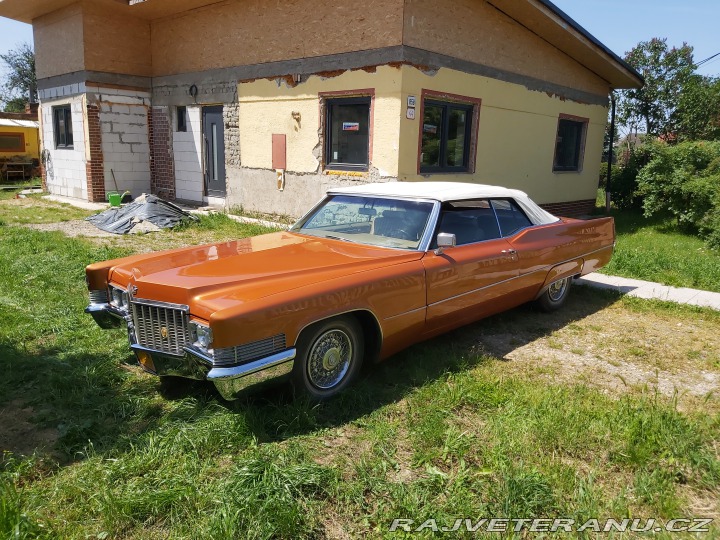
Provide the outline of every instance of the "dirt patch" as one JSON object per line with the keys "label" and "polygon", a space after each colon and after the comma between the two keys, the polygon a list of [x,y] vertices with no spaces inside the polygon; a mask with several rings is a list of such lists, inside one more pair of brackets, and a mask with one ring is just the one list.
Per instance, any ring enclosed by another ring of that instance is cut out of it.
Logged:
{"label": "dirt patch", "polygon": [[597,387],[610,394],[617,394],[632,389],[645,387],[669,397],[677,396],[679,400],[706,401],[720,408],[720,345],[716,337],[716,321],[675,316],[652,312],[637,313],[619,302],[539,336],[519,328],[509,332],[487,332],[480,338],[479,347],[491,355],[510,361],[508,370],[532,373],[556,382],[581,382]]}
{"label": "dirt patch", "polygon": [[31,455],[34,451],[52,450],[59,437],[57,430],[49,428],[40,428],[31,421],[35,414],[33,408],[25,405],[19,400],[14,400],[0,407],[0,454],[7,451],[19,455]]}
{"label": "dirt patch", "polygon": [[37,230],[44,231],[58,231],[70,237],[76,237],[81,236],[91,238],[113,238],[118,236],[99,229],[90,223],[84,220],[70,220],[72,221],[40,224],[28,224],[23,226]]}

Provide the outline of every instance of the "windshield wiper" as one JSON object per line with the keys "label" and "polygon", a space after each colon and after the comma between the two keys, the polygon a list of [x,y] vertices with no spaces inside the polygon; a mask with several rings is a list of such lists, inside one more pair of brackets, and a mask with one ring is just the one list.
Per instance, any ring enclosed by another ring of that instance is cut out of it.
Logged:
{"label": "windshield wiper", "polygon": [[353,243],[358,243],[354,241],[346,238],[330,235],[326,235],[323,237],[330,239],[338,240]]}

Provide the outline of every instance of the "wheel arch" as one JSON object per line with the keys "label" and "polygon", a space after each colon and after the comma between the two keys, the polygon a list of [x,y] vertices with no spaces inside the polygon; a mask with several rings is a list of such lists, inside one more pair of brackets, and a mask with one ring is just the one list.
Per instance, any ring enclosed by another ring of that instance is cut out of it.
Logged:
{"label": "wheel arch", "polygon": [[367,309],[357,309],[349,311],[333,314],[311,322],[307,324],[298,331],[296,340],[296,344],[301,340],[304,334],[311,331],[317,325],[338,317],[349,316],[355,318],[362,328],[365,347],[365,360],[370,364],[378,361],[383,339],[383,333],[379,321],[373,312]]}

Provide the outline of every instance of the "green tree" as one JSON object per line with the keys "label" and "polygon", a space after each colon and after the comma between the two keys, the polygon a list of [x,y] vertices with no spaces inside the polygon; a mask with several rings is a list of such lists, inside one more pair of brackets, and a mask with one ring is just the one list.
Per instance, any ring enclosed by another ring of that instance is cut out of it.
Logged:
{"label": "green tree", "polygon": [[641,42],[627,54],[625,60],[643,75],[646,84],[641,88],[625,90],[620,93],[619,110],[619,120],[633,131],[644,130],[647,134],[671,139],[675,133],[676,112],[686,85],[692,78],[695,68],[693,57],[693,48],[685,43],[680,47],[668,47],[666,39],[654,38],[649,41]]}
{"label": "green tree", "polygon": [[707,77],[695,74],[689,80],[683,90],[675,114],[675,126],[679,141],[710,140],[720,140],[720,78]]}
{"label": "green tree", "polygon": [[2,89],[1,101],[5,110],[9,108],[16,109],[21,102],[23,109],[31,94],[34,101],[37,82],[35,68],[35,55],[29,44],[25,43],[15,49],[0,55],[0,59],[6,66],[5,80]]}

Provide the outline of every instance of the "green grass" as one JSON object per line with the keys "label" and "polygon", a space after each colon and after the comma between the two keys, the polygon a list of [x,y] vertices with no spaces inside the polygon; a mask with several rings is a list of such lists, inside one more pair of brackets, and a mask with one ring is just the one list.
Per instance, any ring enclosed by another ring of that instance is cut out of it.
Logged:
{"label": "green grass", "polygon": [[[12,442],[23,443],[37,431],[53,431],[56,439],[26,456],[10,450],[0,458],[0,538],[259,538],[388,537],[392,518],[433,519],[450,524],[457,517],[572,517],[579,519],[635,516],[692,517],[692,497],[717,500],[720,466],[716,449],[720,418],[703,410],[679,411],[675,401],[651,391],[612,397],[582,384],[555,382],[510,372],[507,364],[474,348],[476,332],[501,332],[514,325],[548,334],[546,317],[522,308],[407,350],[372,370],[354,387],[332,402],[318,405],[293,397],[282,387],[240,402],[226,403],[206,384],[188,384],[170,393],[136,367],[122,330],[101,331],[83,311],[86,301],[83,268],[89,262],[125,254],[128,250],[19,227],[0,226],[0,406],[5,411],[32,410],[31,432]],[[634,301],[626,309],[653,310],[683,322],[708,313]],[[585,288],[572,308],[599,309],[617,302],[617,297]],[[219,216],[185,228],[180,234],[205,234],[229,226]]]}
{"label": "green grass", "polygon": [[720,252],[710,250],[702,240],[694,236],[679,231],[673,220],[656,218],[650,219],[643,217],[640,211],[613,211],[612,215],[615,219],[617,239],[616,249],[610,264],[603,269],[601,273],[657,282],[667,285],[692,288],[720,292]]}

